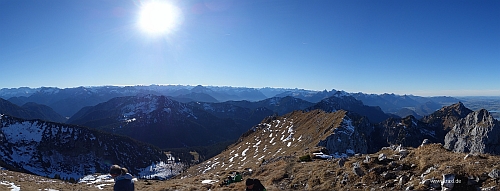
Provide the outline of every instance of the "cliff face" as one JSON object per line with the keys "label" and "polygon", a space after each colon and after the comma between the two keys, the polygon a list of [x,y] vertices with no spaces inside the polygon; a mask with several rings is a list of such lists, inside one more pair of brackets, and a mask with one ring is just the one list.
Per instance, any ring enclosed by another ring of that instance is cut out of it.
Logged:
{"label": "cliff face", "polygon": [[500,129],[498,121],[494,119],[488,111],[484,109],[471,113],[464,118],[458,121],[458,122],[446,135],[444,141],[445,142],[444,147],[450,150],[457,152],[500,154]]}
{"label": "cliff face", "polygon": [[437,141],[436,137],[436,132],[433,128],[429,128],[412,116],[407,117],[402,119],[392,118],[385,121],[377,125],[377,134],[380,138],[379,142],[383,140],[387,144],[383,146],[398,145],[400,144],[405,146],[418,147],[422,142],[422,140],[427,139],[431,140],[433,142]]}
{"label": "cliff face", "polygon": [[357,115],[347,113],[342,120],[341,124],[336,128],[334,128],[329,136],[319,142],[317,146],[325,147],[328,152],[336,158],[343,157],[351,156],[357,153],[369,153],[370,134],[374,131],[373,127],[366,118],[363,118]]}

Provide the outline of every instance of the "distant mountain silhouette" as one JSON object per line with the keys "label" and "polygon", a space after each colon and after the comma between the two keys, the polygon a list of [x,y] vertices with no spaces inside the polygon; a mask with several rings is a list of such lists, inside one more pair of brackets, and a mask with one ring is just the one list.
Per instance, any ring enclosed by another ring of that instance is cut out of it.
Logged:
{"label": "distant mountain silhouette", "polygon": [[355,99],[354,97],[343,94],[337,94],[321,101],[315,105],[306,110],[311,110],[320,109],[329,112],[334,112],[338,110],[344,110],[357,113],[368,118],[372,123],[377,123],[387,119],[391,116],[383,112],[379,107],[371,106],[364,105],[361,101]]}
{"label": "distant mountain silhouette", "polygon": [[1,98],[0,99],[0,114],[5,114],[20,118],[27,119],[39,119],[47,121],[58,122],[65,122],[66,118],[63,117],[57,113],[51,108],[45,105],[38,104],[30,102],[25,104],[21,107]]}
{"label": "distant mountain silhouette", "polygon": [[191,93],[180,95],[171,98],[177,101],[185,103],[192,102],[206,102],[215,103],[219,102],[218,100],[211,96],[205,93],[199,93],[191,92]]}
{"label": "distant mountain silhouette", "polygon": [[[273,97],[285,97],[289,96],[313,103],[317,103],[339,92],[333,89],[329,91],[317,91],[300,89],[274,88],[253,88],[237,87],[197,86],[173,85],[150,85],[148,86],[109,86],[87,87],[65,88],[64,89],[52,87],[30,88],[6,88],[0,89],[0,97],[8,100],[17,105],[21,106],[28,102],[32,102],[49,106],[64,117],[70,117],[82,108],[88,106],[93,106],[116,97],[143,95],[149,95],[147,94],[169,96],[176,100],[185,103],[192,102],[213,102],[240,101],[261,101]],[[403,108],[411,109],[421,116],[428,115],[443,106],[461,101],[451,97],[424,97],[409,95],[381,94],[350,93],[339,91],[354,97],[361,101],[366,105],[371,106],[378,106],[386,113],[396,114]]]}

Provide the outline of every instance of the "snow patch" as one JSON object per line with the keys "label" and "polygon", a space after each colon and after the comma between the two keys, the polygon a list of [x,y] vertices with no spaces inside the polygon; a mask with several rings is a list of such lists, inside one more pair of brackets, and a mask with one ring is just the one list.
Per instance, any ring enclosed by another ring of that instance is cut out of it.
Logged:
{"label": "snow patch", "polygon": [[246,152],[250,149],[248,148],[247,148],[243,151],[242,152],[241,154],[243,157],[246,156]]}
{"label": "snow patch", "polygon": [[166,162],[162,161],[155,163],[154,163],[147,167],[143,169],[139,172],[139,176],[140,178],[151,179],[158,179],[163,180],[168,179],[178,174],[184,167],[183,163],[178,163],[172,162],[176,160],[174,158],[170,156],[169,160]]}
{"label": "snow patch", "polygon": [[219,181],[217,180],[202,180],[202,184],[214,184],[215,183]]}
{"label": "snow patch", "polygon": [[36,122],[25,121],[22,123],[16,123],[2,128],[2,130],[8,142],[14,143],[27,142],[27,141],[34,142],[40,142],[42,138],[42,134],[46,127],[46,125],[41,125]]}
{"label": "snow patch", "polygon": [[335,128],[337,129],[333,130],[339,133],[343,133],[351,137],[355,130],[355,128],[352,124],[352,120],[346,117],[343,120],[342,126],[339,128]]}
{"label": "snow patch", "polygon": [[14,183],[5,181],[1,181],[0,184],[0,185],[4,185],[9,186],[10,184],[10,187],[7,187],[11,189],[10,191],[19,191],[21,190],[20,187],[15,185]]}

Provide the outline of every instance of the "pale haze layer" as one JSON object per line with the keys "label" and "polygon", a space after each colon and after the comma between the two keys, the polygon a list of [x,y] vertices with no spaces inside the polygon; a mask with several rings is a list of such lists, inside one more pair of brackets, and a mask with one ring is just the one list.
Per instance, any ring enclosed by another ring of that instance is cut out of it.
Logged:
{"label": "pale haze layer", "polygon": [[152,7],[168,7],[169,10],[146,16],[154,23],[145,22],[141,12],[148,2],[135,0],[81,1],[54,0],[48,1],[23,0],[0,1],[0,88],[55,86],[60,88],[81,86],[170,84],[251,87],[273,87],[298,88],[314,90],[335,89],[350,92],[409,94],[428,96],[435,95],[463,96],[472,95],[500,96],[500,1],[492,0],[466,1],[397,0],[393,1],[327,1],[263,0],[241,1],[222,0],[158,1],[166,4]]}

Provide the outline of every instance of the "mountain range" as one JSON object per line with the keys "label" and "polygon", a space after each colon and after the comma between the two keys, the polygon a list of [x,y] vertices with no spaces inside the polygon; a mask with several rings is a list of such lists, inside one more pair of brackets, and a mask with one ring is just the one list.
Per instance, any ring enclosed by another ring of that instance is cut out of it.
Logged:
{"label": "mountain range", "polygon": [[[297,190],[314,190],[316,183],[300,184],[291,179],[291,171],[285,169],[286,173],[275,178],[267,177],[264,171],[259,172],[263,167],[272,170],[268,164],[284,167],[308,156],[312,158],[327,158],[331,160],[351,158],[383,152],[384,148],[398,147],[400,153],[402,148],[419,148],[425,142],[437,143],[445,150],[462,153],[499,155],[500,151],[499,123],[491,113],[484,109],[470,110],[463,103],[452,97],[421,97],[408,95],[347,93],[343,91],[313,91],[294,89],[210,87],[196,86],[145,86],[81,88],[1,89],[0,94],[1,129],[0,134],[0,166],[13,170],[41,175],[53,178],[76,179],[88,174],[103,172],[113,163],[129,167],[131,172],[141,177],[152,178],[145,170],[157,175],[160,170],[155,170],[162,164],[173,165],[173,161],[183,165],[193,165],[192,161],[201,162],[177,177],[189,178],[201,175],[224,176],[233,171],[243,172],[265,179],[276,188]],[[343,183],[340,179],[328,188],[355,188],[355,182]],[[358,164],[354,174],[360,177],[370,172],[365,166]],[[62,111],[66,108],[72,108],[70,117],[63,118],[52,105]],[[213,155],[205,155],[195,148],[201,146],[209,149]],[[379,173],[404,174],[386,168]],[[175,148],[188,148],[181,153],[173,152]],[[467,173],[458,171],[454,173],[464,177]],[[487,179],[473,186],[484,186]],[[220,143],[233,143],[226,147],[220,147]],[[169,177],[179,173],[170,169]],[[412,115],[397,116],[402,113],[411,113]],[[218,145],[218,147],[205,147],[208,145]],[[344,173],[337,176],[352,176]],[[206,187],[220,188],[214,185]],[[449,102],[453,104],[440,106]],[[428,166],[418,166],[422,169]]]}
{"label": "mountain range", "polygon": [[[25,87],[19,88],[6,88],[0,89],[0,97],[17,105],[21,106],[28,102],[32,102],[49,106],[55,111],[66,118],[70,118],[83,107],[96,105],[116,97],[143,95],[151,94],[154,95],[163,95],[184,103],[193,102],[209,102],[211,103],[233,101],[247,101],[254,102],[263,100],[274,97],[285,97],[289,96],[313,103],[316,103],[335,94],[339,91],[335,90],[327,91],[318,91],[299,89],[273,88],[253,88],[237,87],[197,86],[171,85],[150,85],[148,86],[109,86],[87,87],[65,88],[64,89],[53,87],[29,88]],[[427,115],[443,106],[458,102],[458,98],[439,96],[441,97],[425,97],[409,95],[352,93],[341,91],[354,97],[369,106],[379,106],[386,113],[396,114],[401,113],[400,117],[405,117],[410,109],[416,117]]]}

